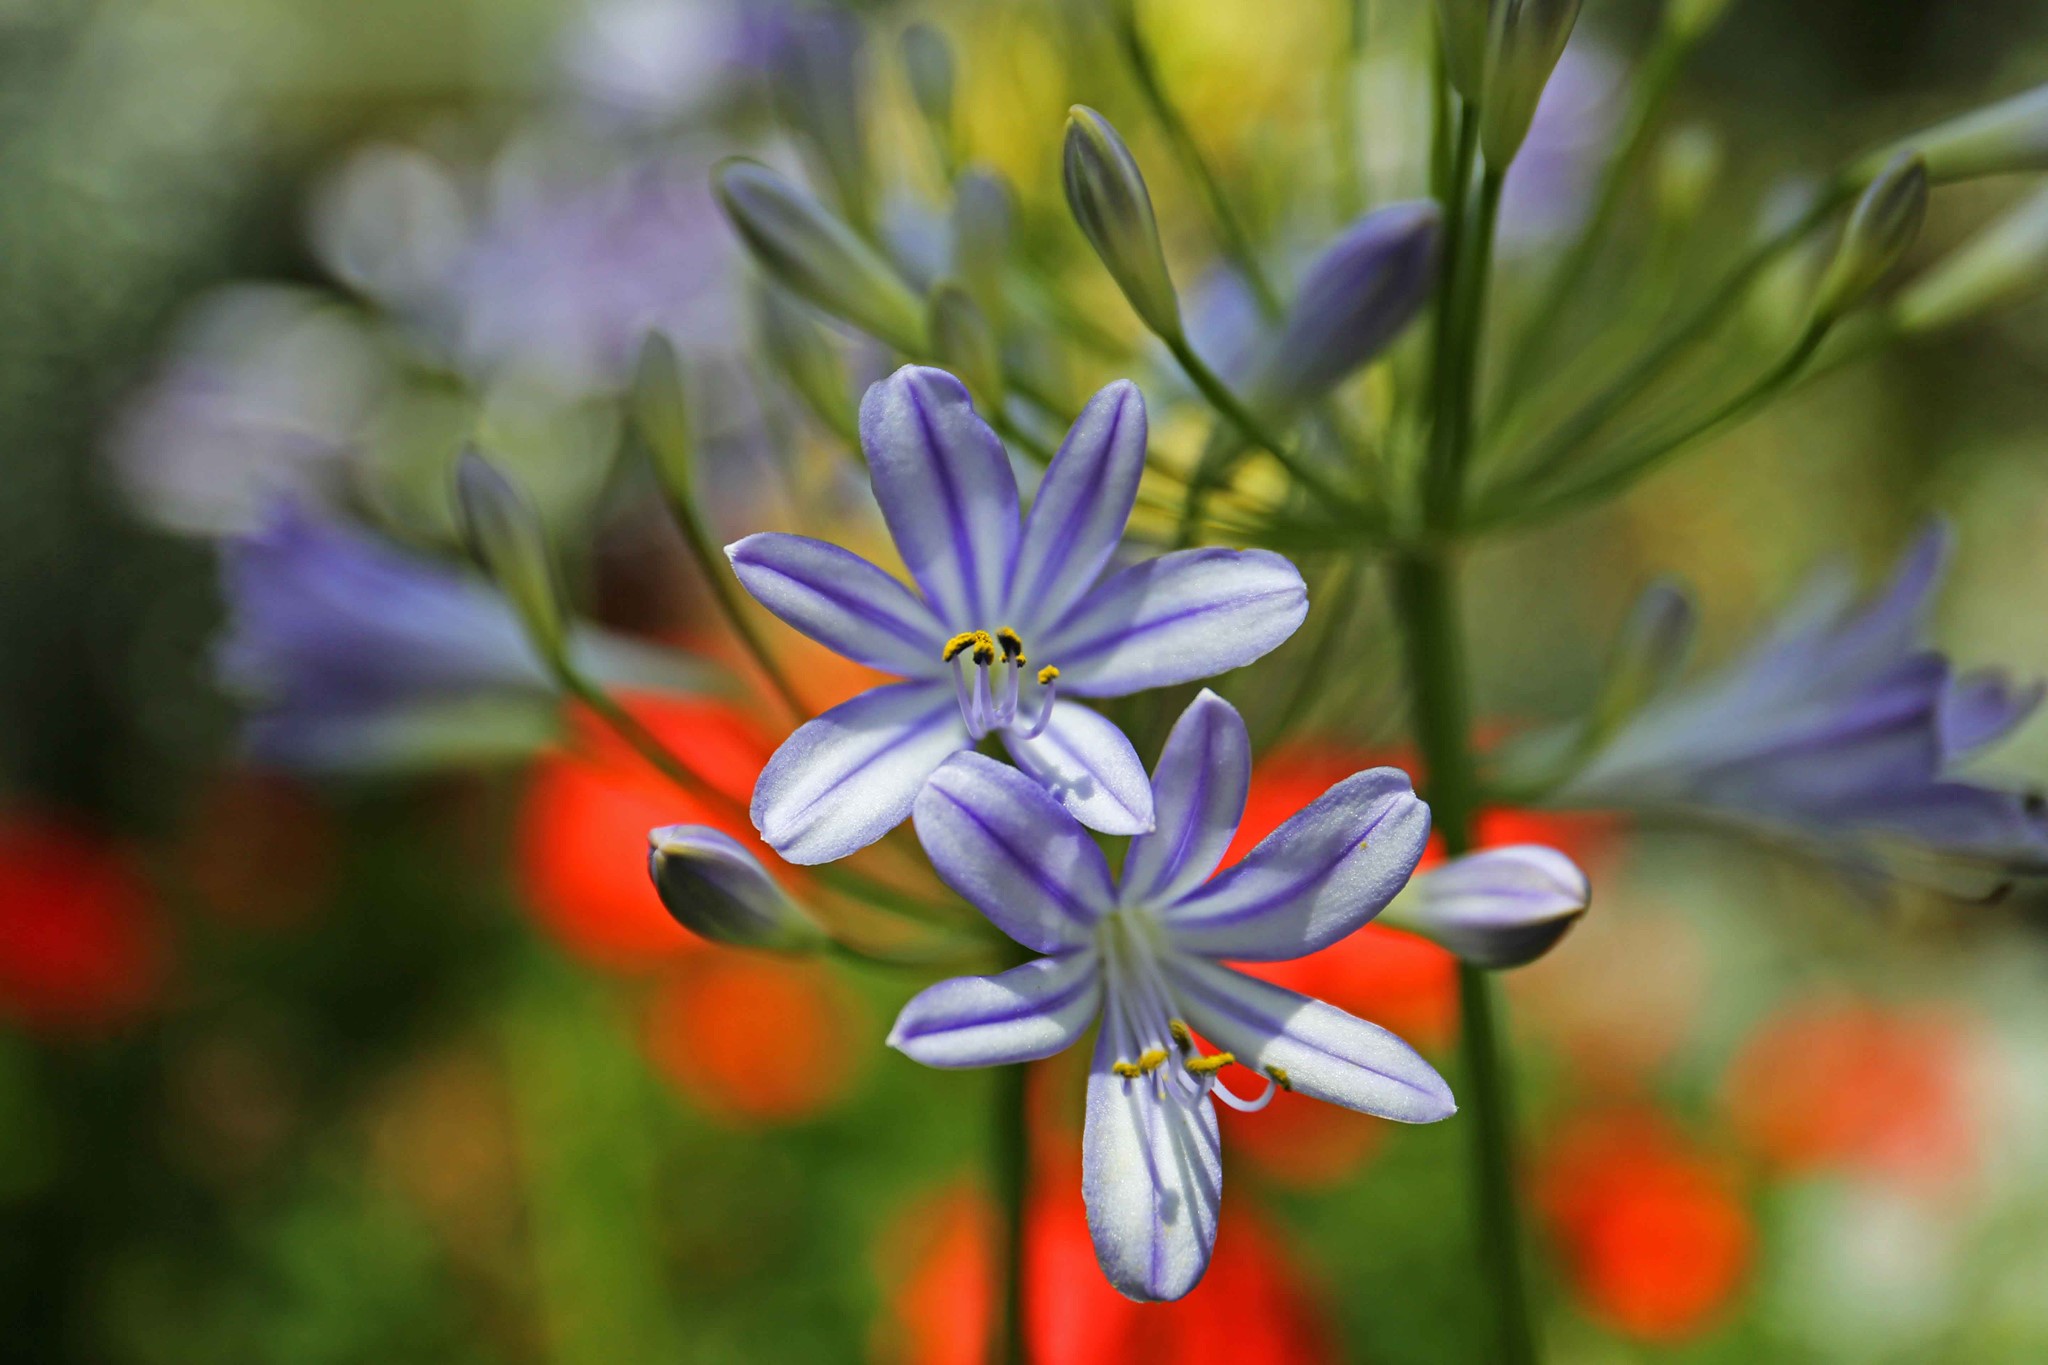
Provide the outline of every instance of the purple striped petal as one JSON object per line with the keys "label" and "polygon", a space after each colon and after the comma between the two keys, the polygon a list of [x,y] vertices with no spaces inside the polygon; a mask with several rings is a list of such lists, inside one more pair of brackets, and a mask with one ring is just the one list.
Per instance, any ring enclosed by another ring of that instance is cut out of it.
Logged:
{"label": "purple striped petal", "polygon": [[1122,569],[1083,597],[1043,642],[1031,641],[1033,660],[1059,666],[1061,691],[1084,696],[1115,696],[1212,677],[1256,660],[1287,639],[1306,617],[1308,593],[1299,573],[1289,561],[1271,552],[1206,548],[1175,552]]}
{"label": "purple striped petal", "polygon": [[897,580],[861,556],[824,541],[790,534],[762,533],[746,537],[725,549],[740,583],[760,603],[788,625],[847,658],[887,672],[913,677],[937,674],[945,632],[929,608]]}
{"label": "purple striped petal", "polygon": [[1156,828],[1132,840],[1121,874],[1122,900],[1128,905],[1169,903],[1194,890],[1216,869],[1244,813],[1251,770],[1250,742],[1244,722],[1233,706],[1205,688],[1180,716],[1166,742],[1152,780]]}
{"label": "purple striped petal", "polygon": [[1124,835],[1143,833],[1154,826],[1152,786],[1130,741],[1118,727],[1089,708],[1063,700],[1056,705],[1047,728],[1037,738],[1026,739],[1007,729],[1001,737],[1014,762],[1051,793],[1052,797],[1082,824],[1104,833]]}
{"label": "purple striped petal", "polygon": [[1094,953],[1079,950],[1062,956],[1041,958],[992,976],[960,977],[942,981],[920,992],[903,1007],[887,1040],[889,1046],[928,1066],[950,1068],[1012,1064],[1038,1060],[1064,1050],[1083,1034],[1100,1007],[1101,983]]}
{"label": "purple striped petal", "polygon": [[1114,893],[1107,863],[1097,843],[1035,780],[980,754],[961,753],[936,771],[915,800],[914,823],[919,838],[938,875],[1013,940],[1036,951],[1050,953],[1088,946],[1096,919],[1113,905]]}
{"label": "purple striped petal", "polygon": [[1031,642],[1040,623],[1056,622],[1096,580],[1119,543],[1135,499],[1147,449],[1147,419],[1143,397],[1127,379],[1105,387],[1083,409],[1041,481],[1025,525],[1006,613]]}
{"label": "purple striped petal", "polygon": [[1180,1299],[1197,1285],[1206,1271],[1215,1240],[1222,1181],[1220,1135],[1212,1102],[1206,1096],[1190,1101],[1178,1087],[1161,1085],[1160,1074],[1126,1079],[1110,1070],[1117,1058],[1116,1031],[1106,1026],[1101,1032],[1088,1084],[1083,1140],[1083,1195],[1090,1232],[1102,1271],[1119,1292],[1142,1302]]}
{"label": "purple striped petal", "polygon": [[1585,911],[1590,901],[1590,885],[1584,872],[1565,854],[1543,845],[1514,845],[1490,849],[1457,858],[1414,878],[1387,908],[1380,922],[1421,934],[1475,965],[1497,970],[1527,964],[1549,951]]}
{"label": "purple striped petal", "polygon": [[975,412],[965,387],[953,376],[935,369],[907,366],[869,388],[860,407],[860,432],[876,499],[908,569],[942,619],[946,631],[995,628],[1016,557],[1020,530],[1018,489],[1005,451],[994,433]]}
{"label": "purple striped petal", "polygon": [[814,864],[835,860],[874,842],[906,818],[925,780],[950,756],[970,742],[948,684],[902,683],[875,688],[829,710],[792,733],[771,758],[756,783],[751,808],[752,822],[778,854],[791,863]]}
{"label": "purple striped petal", "polygon": [[1457,1109],[1449,1086],[1428,1062],[1397,1035],[1327,1004],[1207,961],[1178,955],[1167,963],[1168,978],[1190,1025],[1245,1066],[1285,1083],[1293,1091],[1358,1111],[1401,1122],[1430,1123],[1449,1117]]}
{"label": "purple striped petal", "polygon": [[1430,822],[1428,806],[1415,796],[1407,775],[1390,767],[1361,772],[1335,785],[1253,848],[1240,862],[1165,911],[1164,919],[1175,947],[1200,956],[1257,961],[1292,959],[1325,947],[1370,921],[1406,883],[1424,849]]}

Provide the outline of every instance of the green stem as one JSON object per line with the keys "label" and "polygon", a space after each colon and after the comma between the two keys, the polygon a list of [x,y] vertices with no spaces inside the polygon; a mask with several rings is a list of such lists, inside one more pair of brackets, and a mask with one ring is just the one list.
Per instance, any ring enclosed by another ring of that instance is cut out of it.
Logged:
{"label": "green stem", "polygon": [[1431,405],[1430,460],[1424,478],[1425,520],[1436,526],[1435,510],[1444,476],[1436,471],[1447,462],[1447,449],[1457,438],[1455,389],[1464,381],[1458,376],[1459,336],[1467,209],[1471,183],[1479,148],[1477,111],[1449,97],[1447,82],[1439,81],[1444,93],[1438,119],[1437,192],[1442,205],[1444,225],[1432,332],[1429,377]]}
{"label": "green stem", "polygon": [[1467,471],[1477,417],[1479,378],[1483,354],[1493,243],[1506,168],[1488,167],[1482,177],[1475,214],[1465,227],[1460,247],[1462,258],[1456,269],[1448,340],[1439,354],[1446,365],[1437,382],[1438,403],[1432,425],[1432,454],[1425,486],[1424,512],[1426,524],[1439,532],[1454,529],[1462,515]]}
{"label": "green stem", "polygon": [[1264,316],[1277,319],[1283,307],[1279,294],[1259,264],[1247,230],[1231,206],[1218,180],[1182,115],[1166,93],[1149,48],[1139,29],[1133,7],[1127,3],[1118,6],[1115,26],[1143,98],[1169,140],[1187,175],[1194,181],[1214,223],[1223,253],[1246,279]]}
{"label": "green stem", "polygon": [[670,489],[668,497],[671,516],[680,531],[691,556],[726,619],[793,717],[802,721],[811,713],[775,660],[749,617],[733,580],[730,565],[717,551],[690,501]]}
{"label": "green stem", "polygon": [[[1538,1357],[1528,1301],[1514,1179],[1515,1161],[1507,1070],[1490,981],[1483,971],[1464,965],[1459,968],[1462,1076],[1458,1096],[1472,1124],[1476,1195],[1475,1231],[1496,1317],[1497,1346],[1491,1358],[1505,1365],[1533,1365]],[[1425,769],[1433,828],[1442,836],[1448,856],[1470,850],[1478,790],[1470,746],[1467,685],[1452,566],[1440,549],[1404,553],[1392,565],[1393,604],[1403,625],[1413,708],[1413,726]]]}
{"label": "green stem", "polygon": [[1342,492],[1323,475],[1305,462],[1297,452],[1271,432],[1264,423],[1201,359],[1184,338],[1162,338],[1186,375],[1208,402],[1252,444],[1267,450],[1308,490],[1337,507],[1356,507],[1359,500]]}
{"label": "green stem", "polygon": [[1855,193],[1847,180],[1838,180],[1822,193],[1806,213],[1780,233],[1758,244],[1717,283],[1699,305],[1655,343],[1641,352],[1629,366],[1519,463],[1529,475],[1545,473],[1576,453],[1681,356],[1719,324],[1747,289],[1769,266],[1821,224]]}
{"label": "green stem", "polygon": [[1570,309],[1584,280],[1600,257],[1600,248],[1650,146],[1650,137],[1691,47],[1690,40],[1667,28],[1660,36],[1635,84],[1621,146],[1605,167],[1592,209],[1566,258],[1552,274],[1537,305],[1527,315],[1528,320],[1507,371],[1501,393],[1511,406],[1527,389],[1556,334],[1554,321]]}
{"label": "green stem", "polygon": [[1332,137],[1335,166],[1336,206],[1339,219],[1348,223],[1363,212],[1369,195],[1357,120],[1360,89],[1359,75],[1370,28],[1370,0],[1349,0],[1346,42],[1338,51],[1338,68],[1332,84]]}
{"label": "green stem", "polygon": [[1029,1187],[1029,1139],[1026,1105],[1028,1068],[1021,1064],[996,1068],[992,1080],[994,1090],[991,1112],[991,1176],[1001,1220],[999,1257],[1002,1291],[989,1345],[990,1365],[1026,1365],[1025,1299],[1023,1291],[1024,1254]]}

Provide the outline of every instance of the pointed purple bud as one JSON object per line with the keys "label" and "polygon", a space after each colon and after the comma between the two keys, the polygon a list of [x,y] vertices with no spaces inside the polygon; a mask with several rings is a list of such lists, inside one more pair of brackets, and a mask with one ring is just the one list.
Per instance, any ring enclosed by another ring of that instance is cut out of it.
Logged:
{"label": "pointed purple bud", "polygon": [[1562,938],[1590,904],[1590,885],[1583,871],[1566,855],[1543,845],[1519,845],[1486,850],[1458,858],[1413,879],[1380,916],[1380,922],[1425,936],[1475,966],[1498,969],[1524,965],[1543,955]]}
{"label": "pointed purple bud", "polygon": [[1422,309],[1434,288],[1442,212],[1434,201],[1414,201],[1385,206],[1361,217],[1334,240],[1307,270],[1292,306],[1252,388],[1258,400],[1272,409],[1290,410],[1317,398],[1384,349]]}
{"label": "pointed purple bud", "polygon": [[681,926],[704,938],[733,946],[789,951],[812,950],[825,944],[825,933],[781,887],[755,857],[729,835],[705,826],[677,825],[652,830],[649,835],[649,873],[664,905]]}
{"label": "pointed purple bud", "polygon": [[1075,220],[1143,323],[1163,340],[1176,341],[1183,335],[1178,299],[1167,267],[1147,184],[1135,158],[1113,126],[1095,110],[1077,104],[1070,109],[1064,148],[1063,171],[1066,196]]}

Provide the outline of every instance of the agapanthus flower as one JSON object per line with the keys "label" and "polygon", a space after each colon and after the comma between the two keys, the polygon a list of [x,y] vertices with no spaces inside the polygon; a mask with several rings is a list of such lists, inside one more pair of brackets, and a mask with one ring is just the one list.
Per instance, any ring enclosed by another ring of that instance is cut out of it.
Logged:
{"label": "agapanthus flower", "polygon": [[[312,771],[345,771],[531,751],[552,734],[557,706],[557,687],[504,595],[475,577],[281,501],[260,530],[223,543],[222,586],[230,620],[214,660],[223,686],[252,706],[242,739],[250,757],[264,765]],[[706,685],[706,673],[686,659],[593,629],[572,635],[572,654],[586,671],[615,683],[695,691]]]}
{"label": "agapanthus flower", "polygon": [[[1244,810],[1251,766],[1246,727],[1230,704],[1205,690],[1176,722],[1151,780],[1158,825],[1133,840],[1117,878],[1096,842],[1050,793],[1016,770],[974,753],[951,758],[916,800],[915,829],[938,874],[1017,943],[1044,956],[995,976],[955,978],[930,987],[904,1006],[888,1042],[928,1066],[961,1067],[1022,1063],[1063,1051],[1100,1018],[1083,1135],[1083,1193],[1098,1258],[1111,1283],[1133,1299],[1176,1300],[1201,1280],[1213,1246],[1222,1187],[1215,1101],[1255,1111],[1283,1088],[1400,1122],[1435,1122],[1455,1112],[1450,1089],[1428,1062],[1393,1034],[1324,1003],[1235,971],[1225,961],[1284,961],[1323,949],[1371,920],[1405,884],[1426,846],[1430,814],[1400,770],[1378,767],[1341,780],[1229,868],[1211,879]],[[1240,1096],[1225,1079],[1233,1064],[1257,1079],[1259,1094]]]}
{"label": "agapanthus flower", "polygon": [[818,863],[842,857],[878,839],[907,817],[927,778],[953,754],[996,734],[1014,760],[1079,821],[1107,833],[1134,834],[1153,827],[1153,793],[1131,743],[1114,724],[1069,697],[1111,697],[1205,678],[1251,662],[1293,634],[1307,612],[1306,587],[1292,563],[1268,551],[1185,550],[1109,570],[1134,501],[1147,443],[1144,400],[1127,380],[1106,386],[1082,411],[1041,482],[1027,518],[1020,518],[1018,487],[1004,448],[954,376],[932,369],[907,366],[869,389],[860,408],[861,435],[877,503],[917,590],[842,547],[793,534],[757,533],[727,548],[742,585],[785,622],[846,657],[907,680],[871,689],[797,729],[772,758],[755,789],[751,817],[770,845],[792,863]]}
{"label": "agapanthus flower", "polygon": [[1699,813],[1859,849],[1872,840],[1895,839],[1964,859],[2031,865],[2048,860],[2048,828],[2034,798],[1956,774],[1957,765],[2009,734],[2041,702],[2041,686],[2018,687],[1996,669],[1961,674],[1945,655],[1923,644],[1926,617],[1947,556],[1951,537],[1938,524],[1919,537],[1882,593],[1859,605],[1848,571],[1838,564],[1817,573],[1772,628],[1741,657],[1703,680],[1670,689],[1641,707],[1554,795],[1559,803]]}

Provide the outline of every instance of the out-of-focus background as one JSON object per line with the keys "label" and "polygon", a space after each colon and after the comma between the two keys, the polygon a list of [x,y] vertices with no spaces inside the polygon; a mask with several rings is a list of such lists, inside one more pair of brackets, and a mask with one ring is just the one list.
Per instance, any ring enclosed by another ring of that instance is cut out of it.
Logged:
{"label": "out-of-focus background", "polygon": [[[664,327],[704,375],[710,516],[723,535],[859,514],[859,480],[756,355],[747,270],[707,188],[714,160],[741,151],[797,167],[768,85],[783,8],[683,0],[3,0],[0,43],[0,1356],[24,1362],[973,1362],[990,1312],[985,1077],[923,1070],[880,1045],[915,978],[715,950],[672,925],[644,883],[648,827],[711,817],[596,738],[512,708],[462,736],[499,762],[298,778],[249,762],[217,673],[220,535],[251,529],[279,482],[429,553],[450,547],[445,471],[464,434],[481,432],[592,550],[575,572],[602,620],[666,642],[707,642],[716,623],[642,471],[620,461],[618,395],[642,332]],[[1594,873],[1595,910],[1551,958],[1510,978],[1544,1330],[1556,1362],[2048,1360],[2048,903],[2022,887],[1994,905],[1857,892],[1813,866],[1720,837],[1504,812],[1499,833],[1557,841]],[[1472,600],[1482,710],[1507,729],[1583,706],[1611,631],[1644,581],[1671,572],[1698,589],[1708,658],[1723,657],[1826,555],[1876,570],[1931,511],[1961,533],[1936,633],[1959,658],[2048,674],[2048,306],[2031,305],[1834,372],[1600,512],[1484,551]],[[1034,1077],[1029,1322],[1041,1361],[1426,1362],[1480,1358],[1459,1131],[1404,1130],[1288,1097],[1264,1116],[1225,1115],[1231,1189],[1210,1281],[1175,1308],[1128,1306],[1096,1273],[1077,1196],[1079,1073],[1063,1058]],[[1634,287],[1676,290],[1787,181],[1930,118],[2048,79],[2048,13],[2031,0],[1740,0],[1684,76],[1673,121],[1717,167],[1670,258]],[[1428,129],[1421,0],[1370,0],[1356,112],[1363,176],[1332,173],[1330,53],[1347,41],[1350,3],[1141,5],[1167,80],[1274,258],[1299,257],[1344,203],[1419,192]],[[862,5],[879,192],[866,211],[907,262],[944,254],[939,162],[906,89],[896,35],[928,19],[958,55],[958,147],[1014,185],[1019,249],[1115,350],[1138,333],[1063,215],[1056,159],[1066,105],[1138,108],[1087,0]],[[1548,182],[1509,199],[1508,267],[1576,213],[1619,118],[1618,72],[1642,52],[1655,10],[1637,0],[1589,0],[1566,64]],[[1342,670],[1352,699],[1261,760],[1251,834],[1366,761],[1398,755],[1402,692],[1369,591]],[[1376,930],[1299,966],[1291,979],[1444,1055],[1456,1036],[1451,960],[1421,942]],[[709,700],[647,704],[643,715],[741,794],[778,737],[770,711]],[[1206,267],[1198,199],[1140,113],[1128,114],[1183,281]],[[1996,181],[1938,200],[1926,253],[2016,194]],[[1996,759],[2018,781],[2048,779],[2048,722],[2038,720]],[[858,685],[803,654],[805,690],[827,700]],[[533,758],[503,761],[537,725],[556,737]],[[1158,439],[1187,448],[1200,431],[1166,415]],[[418,738],[352,734],[351,753]],[[1076,381],[1114,373],[1081,350]]]}

